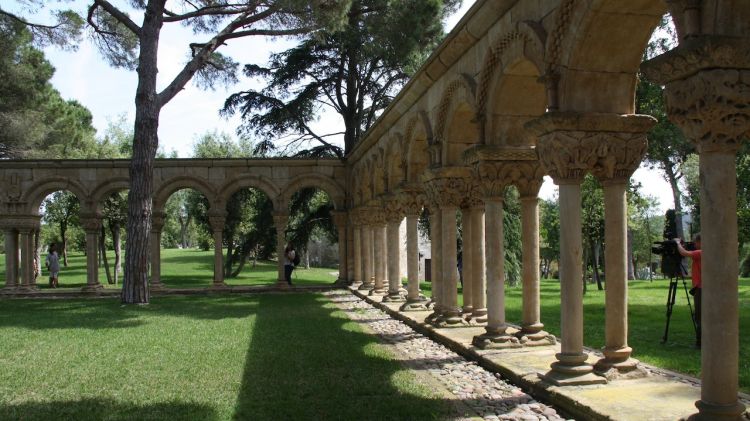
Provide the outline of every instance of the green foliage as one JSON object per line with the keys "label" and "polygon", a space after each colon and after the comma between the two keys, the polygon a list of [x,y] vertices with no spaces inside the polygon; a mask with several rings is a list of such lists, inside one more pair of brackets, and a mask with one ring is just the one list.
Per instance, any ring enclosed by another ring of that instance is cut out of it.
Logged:
{"label": "green foliage", "polygon": [[518,216],[521,212],[518,190],[514,189],[506,189],[505,193],[503,226],[504,234],[505,266],[504,264],[506,283],[512,286],[518,285],[521,281],[522,261],[522,248],[521,221]]}
{"label": "green foliage", "polygon": [[[257,146],[260,153],[280,152],[278,140],[283,139],[287,145],[282,152],[293,151],[309,155],[334,154],[341,156],[351,149],[384,108],[388,106],[398,88],[407,80],[442,37],[442,19],[459,5],[460,0],[354,0],[346,17],[346,24],[340,31],[326,31],[305,36],[297,46],[272,56],[266,68],[255,64],[245,65],[245,76],[265,79],[267,85],[261,90],[248,90],[236,93],[227,99],[223,113],[228,114],[241,113],[244,123],[239,132],[251,133],[261,139]],[[331,108],[342,117],[345,133],[317,133],[309,125],[325,107]],[[343,134],[344,150],[332,144],[329,138]]]}
{"label": "green foliage", "polygon": [[554,262],[559,260],[560,252],[560,240],[559,236],[560,232],[559,207],[558,200],[556,197],[548,200],[544,199],[540,200],[540,234],[541,238],[540,251],[540,257],[543,262],[543,277],[548,278],[553,277],[552,266]]}
{"label": "green foliage", "polygon": [[[650,267],[650,262],[658,260],[658,256],[652,254],[651,248],[654,241],[661,241],[661,234],[663,230],[664,220],[660,214],[658,207],[658,201],[655,197],[645,196],[639,194],[640,184],[633,184],[632,179],[628,194],[628,230],[634,268],[636,273],[632,274],[639,279],[648,278],[648,273],[644,269]],[[641,273],[645,274],[639,277]]]}
{"label": "green foliage", "polygon": [[293,194],[290,206],[290,216],[287,231],[287,237],[299,252],[305,253],[310,241],[326,238],[329,242],[333,243],[337,241],[337,237],[331,215],[334,208],[327,194],[321,190],[313,188],[304,188]]}
{"label": "green foliage", "polygon": [[[40,0],[16,0],[12,8],[4,8],[0,4],[0,19],[23,27],[31,34],[35,45],[41,47],[53,45],[59,48],[73,50],[77,49],[78,45],[85,23],[82,17],[73,10],[52,8],[49,12],[51,21],[35,21],[40,18],[40,10],[52,2]],[[54,3],[70,2],[71,0],[59,0]],[[34,20],[28,19],[26,15],[32,16]]]}

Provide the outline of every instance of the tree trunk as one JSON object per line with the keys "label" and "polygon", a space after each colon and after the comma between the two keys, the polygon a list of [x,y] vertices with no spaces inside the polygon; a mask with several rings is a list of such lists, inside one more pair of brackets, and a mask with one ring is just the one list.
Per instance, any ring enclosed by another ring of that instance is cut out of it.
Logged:
{"label": "tree trunk", "polygon": [[115,222],[117,223],[110,224],[110,229],[112,234],[114,250],[115,254],[114,273],[114,284],[116,285],[120,276],[122,270],[121,257],[121,227],[119,222]]}
{"label": "tree trunk", "polygon": [[682,194],[679,185],[679,181],[674,171],[673,164],[669,163],[668,165],[664,165],[666,176],[667,174],[667,180],[671,186],[674,204],[677,233],[676,234],[678,238],[684,239],[683,220],[682,218],[683,212],[681,201]]}
{"label": "tree trunk", "polygon": [[235,252],[234,242],[230,236],[227,242],[227,250],[224,267],[223,269],[225,278],[229,278],[231,274],[234,260],[235,260]]}
{"label": "tree trunk", "polygon": [[178,222],[180,225],[180,237],[181,247],[184,249],[188,248],[187,233],[188,226],[191,218],[187,217],[183,218],[182,216],[178,216]]}
{"label": "tree trunk", "polygon": [[243,251],[240,256],[237,269],[231,273],[231,277],[233,278],[238,276],[241,272],[245,265],[249,257],[250,252],[249,251]]}
{"label": "tree trunk", "polygon": [[104,225],[105,224],[101,224],[100,238],[99,245],[100,255],[100,259],[104,266],[108,284],[115,284],[115,281],[113,279],[109,263],[106,252],[107,252],[106,245],[106,229]]}
{"label": "tree trunk", "polygon": [[592,242],[592,270],[593,276],[596,282],[598,290],[602,291],[604,289],[601,281],[601,277],[599,271],[599,262],[600,248],[598,242]]}
{"label": "tree trunk", "polygon": [[67,231],[67,222],[60,222],[61,242],[61,251],[63,259],[63,266],[68,267],[67,241],[66,235]]}
{"label": "tree trunk", "polygon": [[136,110],[134,127],[133,154],[129,168],[130,188],[128,195],[126,262],[121,299],[123,303],[134,304],[147,304],[150,300],[148,285],[151,221],[153,209],[153,169],[155,156],[158,146],[158,129],[160,110],[163,105],[156,91],[158,42],[162,25],[161,17],[165,1],[148,1],[140,34],[140,51],[137,70],[138,84],[135,99]]}
{"label": "tree trunk", "polygon": [[635,267],[633,248],[633,232],[629,227],[627,230],[627,280],[635,280]]}

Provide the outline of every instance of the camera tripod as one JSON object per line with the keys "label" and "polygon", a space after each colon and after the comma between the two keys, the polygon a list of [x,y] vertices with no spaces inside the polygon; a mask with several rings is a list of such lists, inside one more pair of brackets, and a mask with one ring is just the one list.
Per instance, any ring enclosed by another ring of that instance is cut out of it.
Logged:
{"label": "camera tripod", "polygon": [[690,296],[684,276],[680,275],[676,275],[669,278],[670,282],[666,306],[667,307],[666,318],[666,325],[663,337],[661,343],[666,343],[668,336],[669,326],[678,287],[678,280],[681,279],[685,292],[693,326],[697,336],[698,328],[695,318],[695,315],[691,303]]}

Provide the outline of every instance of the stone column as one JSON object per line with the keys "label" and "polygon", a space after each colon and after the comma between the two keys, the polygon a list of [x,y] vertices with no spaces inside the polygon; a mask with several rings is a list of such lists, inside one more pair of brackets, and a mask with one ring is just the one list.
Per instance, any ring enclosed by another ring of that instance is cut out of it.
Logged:
{"label": "stone column", "polygon": [[736,38],[701,35],[683,40],[678,47],[641,65],[645,75],[653,81],[665,85],[667,109],[669,116],[695,145],[699,153],[701,221],[702,235],[702,301],[701,328],[702,341],[701,364],[702,380],[701,399],[695,403],[700,412],[689,419],[696,420],[740,420],[745,407],[738,399],[739,341],[738,255],[737,245],[738,237],[736,206],[736,154],[742,142],[749,138],[750,104],[750,44],[747,38]]}
{"label": "stone column", "polygon": [[34,251],[33,228],[29,227],[19,227],[20,241],[20,248],[21,254],[20,258],[21,268],[21,285],[20,289],[23,291],[30,291],[34,290]]}
{"label": "stone column", "polygon": [[350,213],[352,229],[353,245],[353,285],[360,286],[362,283],[363,278],[362,273],[362,256],[363,258],[361,235],[362,229],[359,218]]}
{"label": "stone column", "polygon": [[458,283],[457,260],[457,230],[456,213],[459,207],[444,202],[440,208],[441,216],[442,273],[443,287],[442,291],[443,301],[442,319],[437,324],[438,327],[451,327],[464,326],[467,324],[461,316],[461,310],[458,306],[457,301],[457,287]]}
{"label": "stone column", "polygon": [[81,289],[86,292],[95,292],[100,291],[103,287],[99,281],[98,254],[98,242],[101,229],[101,217],[98,215],[81,218],[81,224],[84,228],[86,239],[87,280],[87,285]]}
{"label": "stone column", "polygon": [[164,223],[165,213],[163,212],[154,212],[152,215],[151,236],[150,240],[151,254],[151,268],[150,266],[151,277],[149,287],[152,291],[164,290],[165,288],[161,282],[160,275],[161,274],[160,267],[161,236]]}
{"label": "stone column", "polygon": [[472,324],[477,325],[483,325],[487,323],[487,309],[486,292],[487,288],[486,277],[485,254],[485,225],[484,204],[480,206],[472,206],[471,211],[470,223],[473,241],[471,245],[472,251],[472,258],[471,265],[473,269],[472,303],[473,307],[472,314]]}
{"label": "stone column", "polygon": [[6,278],[4,290],[7,292],[12,292],[18,288],[18,276],[19,272],[18,268],[19,256],[18,250],[19,246],[19,234],[16,229],[9,227],[5,227],[5,254],[6,274]]}
{"label": "stone column", "polygon": [[351,285],[355,283],[355,250],[354,234],[357,229],[355,229],[350,219],[347,225],[347,243],[346,247],[347,253],[347,275],[348,285]]}
{"label": "stone column", "polygon": [[504,186],[494,182],[491,188],[496,193],[485,197],[485,236],[486,258],[487,296],[487,324],[485,328],[485,333],[474,337],[472,343],[476,346],[483,349],[496,349],[518,347],[518,339],[507,332],[505,312],[504,286],[505,282],[504,263],[503,225],[504,201],[502,194]]}
{"label": "stone column", "polygon": [[387,302],[402,302],[406,300],[401,293],[402,282],[400,272],[400,227],[403,217],[399,209],[389,209],[387,216],[387,247],[388,281],[388,292],[382,301]]}
{"label": "stone column", "polygon": [[225,216],[223,215],[209,215],[209,221],[212,229],[214,242],[214,278],[211,288],[220,289],[226,288],[227,286],[224,281],[224,273],[223,242],[223,231],[225,224]]}
{"label": "stone column", "polygon": [[373,227],[367,219],[362,228],[362,241],[361,239],[363,258],[363,280],[362,284],[359,288],[359,290],[371,290],[374,286],[373,253]]}
{"label": "stone column", "polygon": [[340,212],[333,212],[332,215],[334,224],[337,228],[338,236],[339,266],[339,275],[336,284],[339,285],[345,285],[349,283],[347,276],[348,269],[347,258],[347,223],[348,217],[346,212],[338,211]]}
{"label": "stone column", "polygon": [[463,305],[461,308],[463,317],[468,321],[472,319],[473,305],[473,284],[475,281],[475,272],[472,261],[473,257],[473,250],[476,241],[474,237],[471,223],[472,211],[469,207],[465,207],[461,209],[462,213],[462,267],[461,274],[463,279],[462,286]]}
{"label": "stone column", "polygon": [[276,252],[277,256],[277,279],[276,286],[282,288],[286,288],[289,286],[285,278],[285,271],[284,264],[286,244],[286,239],[285,232],[288,221],[288,214],[277,213],[273,215],[274,224],[276,231],[277,248]]}
{"label": "stone column", "polygon": [[418,220],[424,205],[424,195],[419,187],[405,187],[400,194],[401,204],[402,209],[406,216],[407,256],[407,293],[406,302],[401,306],[400,311],[424,311],[428,310],[428,300],[420,293],[419,274],[419,265]]}
{"label": "stone column", "polygon": [[371,216],[374,222],[373,231],[374,258],[373,262],[374,270],[374,285],[372,290],[369,295],[385,295],[387,292],[387,271],[388,259],[386,247],[386,229],[385,218],[380,209]]}
{"label": "stone column", "polygon": [[443,307],[442,284],[443,284],[442,267],[442,241],[441,232],[442,218],[436,206],[431,206],[429,215],[430,229],[431,255],[431,288],[432,296],[431,303],[433,311],[424,322],[433,324],[439,322],[442,317]]}
{"label": "stone column", "polygon": [[[557,385],[575,385],[607,382],[605,378],[592,374],[593,367],[587,363],[588,356],[583,350],[582,259],[581,216],[581,183],[586,172],[609,176],[620,175],[621,168],[638,164],[645,150],[645,143],[641,141],[644,133],[652,127],[655,119],[645,116],[587,113],[589,114],[550,112],[526,125],[540,137],[537,150],[542,164],[560,187],[560,241],[561,255],[560,262],[562,347],[556,362],[552,364],[552,370],[541,377]],[[606,295],[617,294],[615,301],[622,303],[623,287],[616,286]],[[622,147],[622,153],[614,151]],[[622,336],[622,332],[614,334]]]}
{"label": "stone column", "polygon": [[523,273],[523,305],[522,328],[517,335],[524,346],[554,345],[556,341],[555,337],[543,330],[544,325],[541,321],[540,312],[540,271],[539,238],[538,185],[530,191],[523,192],[521,197],[522,217],[522,239],[523,255],[522,259]]}

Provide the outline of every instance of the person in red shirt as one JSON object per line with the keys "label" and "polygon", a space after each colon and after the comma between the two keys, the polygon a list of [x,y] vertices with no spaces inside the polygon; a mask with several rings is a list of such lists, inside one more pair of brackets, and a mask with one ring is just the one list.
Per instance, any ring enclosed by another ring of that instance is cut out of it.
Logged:
{"label": "person in red shirt", "polygon": [[690,257],[692,261],[691,269],[692,285],[691,293],[693,293],[695,306],[695,320],[697,328],[696,333],[696,347],[701,347],[701,292],[702,288],[701,267],[701,257],[702,253],[701,246],[701,238],[700,234],[694,235],[695,250],[686,250],[681,244],[680,240],[676,239],[677,248],[680,254],[685,257]]}

